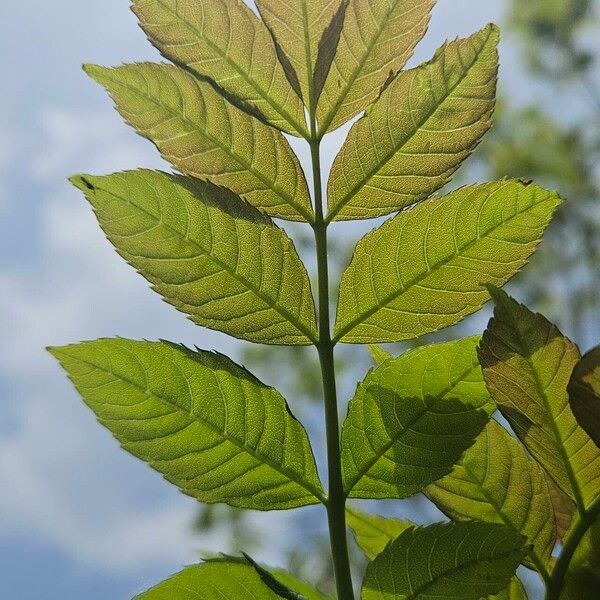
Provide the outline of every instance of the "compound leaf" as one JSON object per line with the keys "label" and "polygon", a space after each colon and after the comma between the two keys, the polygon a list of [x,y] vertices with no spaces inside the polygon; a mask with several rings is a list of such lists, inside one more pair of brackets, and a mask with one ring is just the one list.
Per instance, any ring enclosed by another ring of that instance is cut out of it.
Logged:
{"label": "compound leaf", "polygon": [[476,520],[501,523],[524,535],[533,546],[527,563],[546,573],[556,541],[556,529],[548,482],[544,472],[538,464],[529,459],[520,443],[495,421],[491,420],[473,446],[466,451],[450,474],[426,488],[426,494],[440,510],[455,520]]}
{"label": "compound leaf", "polygon": [[579,425],[586,431],[598,447],[600,447],[600,346],[588,352],[575,367],[568,386],[570,405]]}
{"label": "compound leaf", "polygon": [[163,157],[183,173],[227,187],[261,210],[275,217],[291,220],[313,220],[313,214],[305,178],[297,158],[282,134],[232,105],[208,83],[177,67],[165,64],[141,63],[112,68],[87,65],[85,71],[109,91],[120,114],[141,135],[151,140],[160,151]]}
{"label": "compound leaf", "polygon": [[182,65],[201,77],[207,77],[232,100],[231,94],[252,112],[257,111],[276,127],[295,135],[307,135],[302,102],[293,90],[277,57],[277,53],[269,32],[244,1],[209,0],[133,0],[132,7],[150,40],[164,56],[177,64]]}
{"label": "compound leaf", "polygon": [[482,339],[479,355],[487,386],[497,405],[529,452],[546,470],[558,485],[583,508],[600,492],[600,451],[583,429],[579,428],[568,402],[567,385],[580,356],[577,346],[561,334],[559,330],[540,314],[535,314],[499,289],[491,288],[495,306],[494,314]]}
{"label": "compound leaf", "polygon": [[443,46],[431,61],[420,67],[399,74],[360,120],[353,126],[341,151],[334,162],[328,184],[329,220],[365,219],[387,214],[424,199],[447,183],[462,161],[469,156],[491,124],[491,116],[494,107],[498,64],[497,46],[499,35],[497,28],[491,25],[472,36]]}
{"label": "compound leaf", "polygon": [[368,566],[363,587],[362,600],[411,600],[436,598],[459,598],[463,600],[475,600],[499,592],[507,587],[517,567],[529,550],[523,537],[508,527],[494,523],[472,522],[455,522],[408,529],[394,540]]}
{"label": "compound leaf", "polygon": [[224,502],[232,506],[262,510],[286,509],[318,503],[324,497],[307,435],[303,427],[291,414],[285,401],[277,391],[261,383],[245,370],[221,354],[202,351],[196,352],[168,342],[155,343],[122,339],[102,339],[79,344],[48,349],[65,370],[88,406],[93,410],[101,424],[108,428],[127,451],[146,462],[186,494],[206,503]]}
{"label": "compound leaf", "polygon": [[518,181],[504,181],[466,187],[439,198],[433,198],[401,213],[362,239],[357,245],[352,261],[343,276],[335,332],[336,341],[355,343],[381,343],[412,339],[455,323],[479,309],[489,298],[485,283],[502,285],[519,271],[536,248],[560,200],[558,194]]}
{"label": "compound leaf", "polygon": [[480,338],[474,337],[453,342],[422,347],[390,360],[370,372],[359,386],[349,406],[348,416],[342,429],[342,460],[346,494],[356,498],[404,498],[423,490],[427,486],[449,472],[454,464],[480,433],[494,408],[484,384],[475,349]]}
{"label": "compound leaf", "polygon": [[391,0],[380,2],[369,0],[349,0],[339,42],[318,106],[318,117],[321,132],[335,129],[359,113],[375,100],[388,79],[394,77],[410,58],[416,45],[425,34],[435,0]]}
{"label": "compound leaf", "polygon": [[272,344],[309,344],[316,335],[314,308],[307,273],[287,235],[264,215],[226,189],[189,178],[145,170],[137,170],[103,177],[77,176],[71,180],[86,196],[93,206],[101,226],[121,256],[138,270],[168,302],[187,314],[196,323],[251,341]]}
{"label": "compound leaf", "polygon": [[385,518],[378,515],[368,514],[353,508],[346,508],[346,518],[348,526],[353,530],[356,542],[369,560],[372,560],[383,551],[387,544],[409,528],[414,527],[414,524],[409,521],[390,518]]}

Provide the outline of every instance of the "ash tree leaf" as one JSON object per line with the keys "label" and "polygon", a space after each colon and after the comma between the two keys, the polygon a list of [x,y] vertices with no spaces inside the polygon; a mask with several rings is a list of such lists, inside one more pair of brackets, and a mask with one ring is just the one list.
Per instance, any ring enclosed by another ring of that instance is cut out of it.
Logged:
{"label": "ash tree leaf", "polygon": [[362,111],[376,99],[387,80],[403,68],[426,31],[435,0],[388,0],[377,2],[370,0],[349,0],[336,52],[324,86],[317,112],[321,133],[335,129]]}
{"label": "ash tree leaf", "polygon": [[568,386],[570,405],[577,421],[599,448],[600,446],[600,345],[586,354],[575,367]]}
{"label": "ash tree leaf", "polygon": [[505,526],[493,523],[475,522],[453,522],[409,529],[393,541],[368,566],[363,586],[362,600],[411,600],[436,598],[459,598],[463,600],[475,600],[499,592],[508,586],[519,564],[528,550],[524,537]]}
{"label": "ash tree leaf", "polygon": [[277,391],[263,384],[225,356],[213,352],[193,351],[169,342],[146,342],[116,338],[99,340],[48,349],[67,373],[84,400],[103,426],[109,429],[125,450],[146,462],[186,494],[206,503],[219,502],[242,508],[263,510],[286,509],[318,503],[324,497],[307,435],[303,427],[291,414],[285,401]]}
{"label": "ash tree leaf", "polygon": [[546,574],[556,540],[556,528],[548,483],[544,472],[538,464],[529,459],[520,443],[495,421],[491,420],[473,446],[466,451],[450,474],[435,482],[426,489],[426,495],[443,512],[454,520],[476,520],[501,523],[526,536],[533,547],[526,563]]}
{"label": "ash tree leaf", "polygon": [[583,509],[600,491],[600,451],[583,429],[579,428],[568,402],[567,385],[580,356],[577,346],[563,335],[556,327],[541,315],[532,312],[502,291],[495,288],[489,288],[495,303],[494,314],[482,338],[479,356],[487,386],[502,413],[529,452],[544,468],[559,486]]}
{"label": "ash tree leaf", "polygon": [[[498,29],[491,25],[471,36],[443,46],[431,61],[422,66],[400,73],[387,87],[377,101],[351,129],[343,147],[333,164],[328,184],[329,221],[372,218],[391,213],[426,198],[446,184],[459,166],[472,152],[490,126],[495,99],[498,64],[497,46],[499,39]],[[382,9],[389,2],[380,2]]]}
{"label": "ash tree leaf", "polygon": [[253,567],[240,561],[224,559],[215,559],[199,565],[190,566],[147,591],[137,596],[132,600],[225,600],[279,600],[279,596],[268,588],[262,581]]}
{"label": "ash tree leaf", "polygon": [[476,353],[478,338],[474,337],[454,342],[423,347],[386,362],[376,369],[371,371],[359,386],[349,406],[348,415],[342,430],[342,464],[346,495],[356,498],[405,498],[423,490],[426,486],[450,472],[454,464],[482,430],[494,408],[484,384]]}
{"label": "ash tree leaf", "polygon": [[285,61],[289,61],[288,74],[292,71],[293,75],[287,76],[297,80],[302,97],[306,106],[310,106],[314,96],[313,79],[319,53],[319,45],[324,33],[338,12],[342,0],[254,0],[260,14],[270,31]]}
{"label": "ash tree leaf", "polygon": [[390,518],[386,518],[373,514],[368,514],[353,508],[346,508],[346,518],[348,526],[352,529],[357,544],[361,549],[369,560],[375,559],[393,539],[397,538],[402,533],[415,525],[409,521]]}
{"label": "ash tree leaf", "polygon": [[239,338],[261,343],[295,345],[310,344],[316,337],[315,313],[308,275],[296,252],[292,241],[264,215],[226,189],[189,178],[144,170],[137,170],[101,177],[82,175],[71,180],[86,196],[92,205],[102,228],[121,256],[139,271],[167,301],[189,316],[196,324],[219,330]]}
{"label": "ash tree leaf", "polygon": [[166,58],[202,77],[207,77],[234,102],[236,98],[252,112],[257,111],[276,127],[294,135],[307,135],[303,104],[292,88],[277,57],[276,50],[268,30],[244,1],[214,0],[133,0],[132,7],[149,39]]}
{"label": "ash tree leaf", "polygon": [[214,90],[210,83],[202,81],[178,67],[164,64],[142,63],[110,68],[87,65],[85,71],[109,91],[120,114],[140,134],[153,142],[166,160],[183,173],[227,187],[267,214],[283,219],[313,221],[313,214],[305,178],[297,158],[282,134],[235,107]]}
{"label": "ash tree leaf", "polygon": [[352,261],[342,277],[334,341],[353,343],[383,343],[412,339],[454,324],[480,308],[490,298],[485,283],[502,285],[519,271],[536,248],[560,200],[558,195],[531,184],[527,185],[519,181],[505,181],[465,187],[440,198],[434,198],[402,212],[362,239],[357,245]]}

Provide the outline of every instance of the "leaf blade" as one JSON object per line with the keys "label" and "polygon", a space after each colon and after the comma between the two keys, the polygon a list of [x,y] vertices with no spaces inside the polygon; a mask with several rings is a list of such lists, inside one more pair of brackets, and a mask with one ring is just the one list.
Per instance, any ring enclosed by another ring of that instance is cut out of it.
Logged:
{"label": "leaf blade", "polygon": [[[187,495],[207,503],[223,502],[233,506],[263,510],[285,509],[317,503],[324,498],[307,435],[301,424],[292,416],[286,403],[279,393],[263,384],[223,355],[202,351],[195,352],[168,342],[142,342],[117,338],[108,338],[69,346],[49,348],[101,424],[108,428],[125,450],[146,462]],[[254,422],[246,417],[255,413]]]}
{"label": "leaf blade", "polygon": [[440,198],[433,198],[402,212],[363,238],[357,245],[351,262],[342,277],[334,337],[335,341],[351,343],[383,343],[412,339],[456,323],[482,306],[490,296],[483,284],[502,285],[519,271],[536,248],[560,200],[557,194],[518,180],[477,185],[460,189]]}
{"label": "leaf blade", "polygon": [[600,345],[585,354],[575,367],[568,385],[569,403],[577,421],[599,448],[600,446]]}

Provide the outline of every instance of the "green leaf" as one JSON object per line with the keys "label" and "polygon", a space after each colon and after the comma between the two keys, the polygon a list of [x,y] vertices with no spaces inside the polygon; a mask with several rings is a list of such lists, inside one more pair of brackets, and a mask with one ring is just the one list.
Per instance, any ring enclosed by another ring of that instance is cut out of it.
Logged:
{"label": "green leaf", "polygon": [[268,30],[262,21],[258,19],[245,2],[216,0],[133,0],[132,7],[149,39],[165,57],[202,77],[207,77],[227,94],[235,96],[253,112],[257,111],[276,127],[295,135],[307,135],[302,103],[290,85],[278,60],[276,50]]}
{"label": "green leaf", "polygon": [[557,328],[541,315],[532,312],[502,291],[495,288],[489,288],[495,303],[494,315],[482,339],[479,356],[488,389],[501,411],[532,456],[541,464],[560,487],[583,508],[600,492],[600,451],[577,423],[568,403],[567,385],[580,356],[577,346],[561,334]]}
{"label": "green leaf", "polygon": [[519,578],[515,576],[511,580],[508,586],[496,594],[488,596],[488,600],[527,600],[527,594]]}
{"label": "green leaf", "polygon": [[335,340],[350,343],[381,343],[412,339],[458,322],[481,307],[490,298],[484,284],[502,285],[520,270],[536,248],[560,200],[558,194],[518,181],[505,181],[463,188],[440,198],[433,198],[401,213],[369,234],[358,243],[352,261],[343,276],[335,332]]}
{"label": "green leaf", "polygon": [[497,46],[499,38],[498,28],[491,25],[472,36],[443,46],[431,61],[420,67],[399,74],[360,120],[353,126],[341,151],[334,161],[328,185],[329,220],[365,219],[387,214],[424,199],[447,183],[457,168],[472,152],[490,126],[495,100],[498,63]]}
{"label": "green leaf", "polygon": [[353,530],[357,545],[361,548],[369,560],[372,560],[382,552],[389,542],[397,537],[406,530],[415,526],[410,521],[387,518],[372,514],[368,514],[353,508],[346,508],[346,518],[348,526]]}
{"label": "green leaf", "polygon": [[380,365],[387,360],[393,358],[392,355],[379,346],[375,344],[369,344],[368,348],[373,359],[376,365]]}
{"label": "green leaf", "polygon": [[335,17],[342,0],[254,0],[257,8],[279,47],[281,52],[289,62],[289,66],[292,70],[299,83],[300,90],[306,106],[310,106],[311,100],[314,96],[313,83],[313,77],[319,52],[319,44],[325,31]]}
{"label": "green leaf", "polygon": [[550,476],[546,472],[546,478],[548,482],[548,487],[551,499],[556,525],[558,539],[563,541],[570,527],[576,509],[576,505],[570,497],[562,491]]}
{"label": "green leaf", "polygon": [[321,133],[337,128],[367,107],[378,97],[382,87],[401,70],[411,56],[416,45],[426,32],[435,0],[391,0],[384,2],[374,2],[370,0],[350,0],[336,53],[318,107],[318,115]]}
{"label": "green leaf", "polygon": [[202,81],[183,70],[166,64],[143,63],[111,68],[87,65],[85,71],[109,91],[120,114],[140,134],[153,142],[166,160],[183,173],[227,187],[261,210],[275,217],[292,220],[313,220],[313,215],[304,174],[296,157],[282,134],[235,107],[213,89],[210,83]]}
{"label": "green leaf", "polygon": [[599,448],[600,446],[600,345],[587,353],[575,367],[568,386],[570,405],[577,421]]}
{"label": "green leaf", "polygon": [[262,581],[259,575],[251,565],[236,560],[216,559],[202,564],[188,567],[147,591],[135,597],[133,600],[280,600],[279,596],[269,589]]}
{"label": "green leaf", "polygon": [[398,600],[442,598],[446,599],[477,600],[484,596],[496,593],[507,587],[518,565],[528,551],[524,538],[509,528],[497,524],[478,522],[457,522],[410,528],[389,544],[381,554],[368,566],[363,587],[362,600]]}
{"label": "green leaf", "polygon": [[251,341],[272,344],[308,344],[316,338],[315,314],[308,276],[291,240],[265,216],[229,191],[206,182],[145,170],[137,170],[103,177],[77,176],[71,180],[86,196],[93,206],[101,226],[121,256],[137,269],[167,301],[190,316],[193,322]]}
{"label": "green leaf", "polygon": [[556,529],[551,499],[545,474],[538,464],[529,459],[520,443],[495,421],[491,420],[473,446],[466,451],[451,473],[428,487],[425,493],[439,509],[454,520],[468,520],[472,519],[503,524],[524,535],[533,546],[528,562],[541,572],[546,573],[556,541]]}
{"label": "green leaf", "polygon": [[297,578],[286,571],[284,571],[277,569],[270,569],[270,571],[275,578],[281,583],[310,600],[332,600],[330,597],[323,594],[313,586]]}
{"label": "green leaf", "polygon": [[220,354],[202,351],[195,352],[168,342],[153,343],[120,339],[104,339],[49,349],[65,370],[88,406],[94,411],[100,423],[110,430],[125,450],[145,461],[186,494],[206,503],[223,502],[233,506],[263,510],[286,509],[318,503],[324,497],[307,435],[303,427],[291,414],[285,401],[277,391],[264,385],[245,370]]}
{"label": "green leaf", "polygon": [[564,580],[562,591],[560,596],[560,600],[597,600],[600,583],[600,520],[597,520],[593,526],[589,529],[580,542],[573,556]]}
{"label": "green leaf", "polygon": [[342,429],[342,460],[346,493],[355,498],[404,498],[423,490],[426,486],[448,473],[454,464],[480,433],[494,408],[484,384],[476,353],[477,337],[452,342],[422,347],[386,362],[376,369],[371,371],[359,386],[349,406],[348,416]]}

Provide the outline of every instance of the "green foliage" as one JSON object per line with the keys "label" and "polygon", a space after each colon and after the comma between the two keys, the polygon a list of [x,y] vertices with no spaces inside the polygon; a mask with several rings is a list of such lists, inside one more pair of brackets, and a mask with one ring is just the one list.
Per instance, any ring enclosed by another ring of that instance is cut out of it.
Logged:
{"label": "green foliage", "polygon": [[[362,600],[425,598],[526,598],[515,571],[520,563],[536,568],[548,588],[548,600],[557,600],[562,592],[573,598],[598,578],[597,521],[600,510],[600,450],[584,430],[597,440],[598,375],[596,350],[580,360],[579,349],[546,320],[497,290],[527,264],[560,202],[560,196],[522,179],[485,183],[435,196],[490,128],[496,89],[499,31],[493,24],[465,39],[445,44],[426,65],[402,71],[427,26],[434,0],[257,0],[260,19],[240,0],[133,0],[133,8],[150,40],[172,64],[142,63],[111,68],[86,66],[87,73],[108,89],[122,117],[153,144],[180,175],[140,170],[104,176],[77,175],[71,181],[86,196],[111,244],[166,300],[199,324],[251,342],[283,346],[315,345],[320,364],[328,465],[328,491],[321,484],[308,436],[280,394],[223,355],[162,342],[105,339],[49,349],[65,369],[88,406],[128,452],[142,459],[185,493],[203,502],[260,510],[290,509],[322,502],[327,511],[337,600],[354,600],[346,531],[347,523],[370,562],[363,585]],[[267,567],[246,558],[222,557],[184,570],[138,597],[153,600],[276,598],[322,600],[328,597],[293,575]],[[358,386],[341,429],[338,414],[334,350],[339,343],[374,344],[414,339],[454,324],[480,308],[492,295],[496,312],[484,335],[418,348],[395,358],[377,346],[369,348],[377,365]],[[360,241],[340,283],[335,328],[330,321],[328,227],[333,220],[364,219],[401,211]],[[452,521],[424,527],[347,508],[347,498],[405,498],[423,491]],[[270,217],[303,222],[313,229],[317,268],[318,314],[307,272],[289,236]],[[333,165],[324,202],[320,148],[322,136],[362,112]],[[302,166],[281,132],[304,138],[310,150],[314,189],[310,195]],[[519,438],[489,418],[498,407]],[[563,541],[559,556],[552,556],[557,537]],[[279,350],[272,367],[281,369]],[[295,374],[313,382],[311,373]]]}

